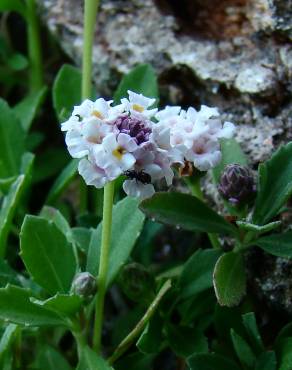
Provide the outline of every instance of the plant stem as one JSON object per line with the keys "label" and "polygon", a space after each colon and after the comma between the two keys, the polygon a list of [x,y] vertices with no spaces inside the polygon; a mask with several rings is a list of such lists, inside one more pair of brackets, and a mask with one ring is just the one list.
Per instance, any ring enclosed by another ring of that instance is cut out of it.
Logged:
{"label": "plant stem", "polygon": [[[192,195],[196,197],[202,201],[204,201],[204,196],[201,188],[200,179],[199,177],[191,178],[185,177],[185,181],[192,193]],[[208,233],[208,237],[210,241],[210,242],[215,249],[221,248],[221,244],[216,234]]]}
{"label": "plant stem", "polygon": [[35,0],[26,0],[27,15],[28,31],[28,51],[30,63],[30,90],[33,91],[39,90],[43,85],[43,71],[41,50],[40,31],[40,27],[38,17],[37,15],[36,2]]}
{"label": "plant stem", "polygon": [[124,354],[131,345],[137,336],[140,335],[143,330],[155,312],[161,300],[165,294],[171,287],[171,280],[167,280],[162,287],[144,315],[132,331],[128,335],[119,345],[113,354],[108,360],[108,362],[111,366],[118,358]]}
{"label": "plant stem", "polygon": [[78,358],[80,362],[80,360],[82,356],[84,348],[86,347],[86,342],[82,332],[80,331],[74,331],[73,334],[75,338],[77,346],[77,348]]}
{"label": "plant stem", "polygon": [[114,192],[115,187],[114,182],[109,182],[104,188],[103,216],[101,245],[100,258],[99,270],[98,279],[98,290],[96,302],[95,317],[95,322],[93,344],[94,349],[98,352],[100,352],[101,340],[102,326],[104,306],[104,302],[106,290],[107,277],[109,260],[110,244],[111,239],[112,217],[112,212]]}
{"label": "plant stem", "polygon": [[84,0],[84,26],[83,49],[82,72],[82,98],[83,100],[91,96],[91,89],[92,67],[92,52],[94,36],[95,25],[97,12],[99,3],[99,0]]}

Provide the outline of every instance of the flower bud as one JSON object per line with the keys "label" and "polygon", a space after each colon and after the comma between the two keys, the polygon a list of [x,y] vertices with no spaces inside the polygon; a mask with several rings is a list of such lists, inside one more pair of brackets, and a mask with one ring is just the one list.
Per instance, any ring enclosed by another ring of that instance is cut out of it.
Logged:
{"label": "flower bud", "polygon": [[220,182],[218,188],[219,191],[222,197],[234,205],[237,206],[248,203],[253,197],[255,193],[255,186],[254,179],[248,167],[237,164],[231,164],[226,166],[221,176]]}
{"label": "flower bud", "polygon": [[120,274],[119,278],[119,282],[122,289],[126,296],[135,302],[148,301],[153,298],[153,295],[155,287],[155,282],[153,277],[143,265],[136,263],[130,263],[123,268]]}
{"label": "flower bud", "polygon": [[74,278],[71,289],[73,293],[84,297],[88,297],[94,295],[96,292],[97,288],[96,281],[95,277],[88,272],[81,272],[83,273],[78,273]]}

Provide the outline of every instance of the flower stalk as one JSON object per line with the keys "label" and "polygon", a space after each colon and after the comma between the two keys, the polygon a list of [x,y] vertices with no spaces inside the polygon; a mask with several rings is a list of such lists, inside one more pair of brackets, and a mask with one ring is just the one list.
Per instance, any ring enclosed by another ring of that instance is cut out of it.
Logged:
{"label": "flower stalk", "polygon": [[101,245],[100,260],[98,277],[97,281],[98,287],[98,292],[96,301],[95,318],[94,332],[93,345],[94,349],[99,353],[100,351],[101,341],[102,327],[104,307],[104,302],[106,291],[107,279],[108,273],[109,257],[111,237],[112,219],[112,214],[114,191],[114,182],[110,182],[104,186],[104,200],[103,213],[102,236]]}
{"label": "flower stalk", "polygon": [[39,90],[43,85],[43,76],[42,57],[41,53],[40,30],[38,16],[37,18],[36,1],[34,0],[26,0],[26,6],[27,10],[26,15],[27,15],[28,31],[28,50],[30,65],[30,90],[31,92]]}
{"label": "flower stalk", "polygon": [[91,89],[92,67],[92,54],[94,35],[95,26],[96,18],[99,2],[99,0],[84,0],[84,36],[83,49],[82,72],[82,99],[90,98],[91,94]]}

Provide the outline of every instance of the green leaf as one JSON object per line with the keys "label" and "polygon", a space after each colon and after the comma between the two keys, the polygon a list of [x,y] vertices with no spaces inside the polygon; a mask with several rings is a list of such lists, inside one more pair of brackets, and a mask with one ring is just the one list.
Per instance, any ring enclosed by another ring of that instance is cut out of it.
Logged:
{"label": "green leaf", "polygon": [[76,175],[79,161],[80,160],[74,159],[69,162],[69,163],[62,171],[58,177],[57,177],[52,186],[49,192],[46,202],[49,204],[53,204]]}
{"label": "green leaf", "polygon": [[138,340],[136,344],[138,348],[141,352],[146,354],[157,353],[159,352],[163,341],[162,328],[163,330],[163,321],[161,317],[157,314],[149,321],[149,322],[142,333]]}
{"label": "green leaf", "polygon": [[8,193],[4,198],[0,212],[0,255],[1,257],[5,256],[6,248],[6,243],[13,219],[15,213],[23,194],[31,179],[32,165],[33,165],[34,157],[31,153],[26,153],[23,157],[23,162],[28,162],[24,164],[24,173],[19,176],[11,186]]}
{"label": "green leaf", "polygon": [[0,122],[0,145],[1,149],[0,154],[0,178],[10,177],[19,174],[19,170],[22,156],[24,152],[24,147],[25,137],[24,132],[18,119],[16,115],[13,111],[4,100],[0,99],[0,113],[1,117]]}
{"label": "green leaf", "polygon": [[0,259],[0,286],[6,286],[8,283],[17,285],[19,284],[19,280],[16,271],[13,270],[8,264],[5,260]]}
{"label": "green leaf", "polygon": [[72,228],[72,230],[73,238],[78,248],[84,252],[87,255],[89,249],[90,241],[92,237],[93,229],[90,229],[82,227],[74,227],[76,228]]}
{"label": "green leaf", "polygon": [[0,319],[17,324],[21,325],[30,326],[39,326],[62,325],[67,324],[57,314],[42,307],[37,306],[30,301],[30,298],[32,295],[30,291],[19,287],[9,285],[5,288],[0,288]]}
{"label": "green leaf", "polygon": [[279,257],[288,258],[292,258],[292,232],[288,232],[286,233],[278,234],[274,234],[260,238],[252,242],[254,244],[258,246],[262,249],[268,253]]}
{"label": "green leaf", "polygon": [[191,370],[240,370],[240,368],[232,361],[231,360],[220,355],[214,354],[196,354],[196,355],[187,360]]}
{"label": "green leaf", "polygon": [[9,324],[5,329],[0,341],[0,362],[2,361],[3,357],[8,349],[9,349],[13,340],[14,339],[18,329],[17,325],[13,324]]}
{"label": "green leaf", "polygon": [[103,358],[99,356],[92,350],[88,347],[85,347],[82,352],[82,357],[78,366],[76,370],[113,370],[113,368],[109,366]]}
{"label": "green leaf", "polygon": [[[112,231],[110,255],[109,259],[108,284],[112,282],[122,266],[128,259],[138,237],[142,229],[144,221],[144,216],[138,208],[138,200],[130,197],[126,197],[115,205],[113,211]],[[89,248],[87,262],[87,270],[95,276],[96,276],[98,272],[101,241],[102,222],[93,233],[92,236]]]}
{"label": "green leaf", "polygon": [[1,0],[0,5],[0,12],[7,11],[13,11],[17,12],[23,16],[24,17],[26,17],[26,10],[24,2],[21,0]]}
{"label": "green leaf", "polygon": [[2,179],[0,179],[0,192],[4,194],[4,195],[8,195],[7,194],[10,188],[13,183],[17,178],[17,176],[13,176],[8,178]]}
{"label": "green leaf", "polygon": [[44,206],[41,211],[40,216],[40,217],[44,218],[49,221],[52,221],[62,233],[66,236],[67,240],[71,243],[73,240],[73,236],[72,231],[69,224],[65,218],[58,209],[48,206]]}
{"label": "green leaf", "polygon": [[44,301],[33,298],[31,300],[33,303],[46,308],[47,309],[54,311],[58,314],[62,316],[71,316],[79,311],[81,307],[83,302],[81,297],[77,295],[71,294],[61,294],[57,293],[56,295]]}
{"label": "green leaf", "polygon": [[266,233],[272,230],[273,230],[281,225],[281,221],[278,221],[272,222],[262,226],[261,225],[257,225],[243,221],[236,221],[236,223],[240,229],[247,231],[251,231],[257,233],[257,234],[261,234]]}
{"label": "green leaf", "polygon": [[28,60],[25,56],[20,53],[12,53],[14,54],[10,55],[7,61],[8,64],[10,68],[14,71],[19,71],[23,70],[27,68],[29,64]]}
{"label": "green leaf", "polygon": [[239,143],[234,139],[222,139],[221,142],[221,147],[222,159],[218,166],[215,167],[212,172],[213,172],[213,176],[216,183],[218,183],[220,179],[222,173],[226,165],[235,163],[243,165],[247,165],[247,158],[243,151],[242,150]]}
{"label": "green leaf", "polygon": [[231,330],[231,337],[235,351],[243,367],[252,368],[253,368],[256,359],[255,356],[247,342],[232,329]]}
{"label": "green leaf", "polygon": [[53,348],[49,346],[44,346],[41,350],[38,356],[37,365],[39,369],[44,370],[54,370],[58,369],[63,370],[72,370],[72,369],[67,360],[57,351]]}
{"label": "green leaf", "polygon": [[262,225],[268,222],[273,217],[274,217],[292,194],[292,141],[277,150],[269,160],[264,163],[259,165],[258,177],[257,194],[253,216],[253,223],[256,224]]}
{"label": "green leaf", "polygon": [[65,236],[57,227],[54,223],[39,217],[27,215],[22,226],[20,235],[21,245],[21,256],[28,271],[36,282],[48,291],[49,293],[54,294],[58,292],[65,293],[70,290],[72,280],[76,270],[76,262],[74,256],[72,247],[68,242]]}
{"label": "green leaf", "polygon": [[278,352],[279,366],[279,370],[291,370],[292,368],[292,350],[291,352],[292,344],[292,337],[288,337],[290,338],[286,338],[281,341],[280,348]]}
{"label": "green leaf", "polygon": [[153,368],[152,364],[155,357],[153,354],[147,355],[137,352],[133,353],[132,353],[127,356],[125,356],[115,364],[115,370],[146,370],[153,369]]}
{"label": "green leaf", "polygon": [[275,352],[271,351],[267,351],[269,352],[262,353],[258,358],[256,362],[255,370],[277,370],[277,362]]}
{"label": "green leaf", "polygon": [[39,90],[35,92],[32,93],[26,97],[19,103],[15,106],[14,106],[13,110],[16,115],[20,121],[23,129],[26,132],[28,132],[35,117],[40,107],[43,102],[48,89],[46,88],[48,87],[44,87]]}
{"label": "green leaf", "polygon": [[243,258],[241,254],[237,254],[233,252],[229,252],[222,255],[218,260],[215,266],[213,280],[216,296],[218,301],[220,305],[231,307],[238,305],[246,292],[246,281],[245,268]]}
{"label": "green leaf", "polygon": [[245,328],[248,335],[250,341],[256,353],[260,353],[264,351],[264,346],[257,326],[255,314],[252,312],[250,312],[243,315],[242,316],[243,324]]}
{"label": "green leaf", "polygon": [[137,93],[141,93],[146,96],[153,98],[158,99],[158,88],[156,75],[154,70],[151,65],[147,64],[140,64],[132,70],[126,75],[124,76],[117,89],[114,95],[114,100],[117,105],[120,101],[120,99],[128,96],[127,90],[130,90]]}
{"label": "green leaf", "polygon": [[82,79],[80,70],[70,65],[65,64],[59,71],[54,82],[53,89],[53,104],[59,121],[64,121],[69,118],[73,109],[74,105],[79,105],[81,102],[81,79]]}
{"label": "green leaf", "polygon": [[181,298],[185,299],[190,297],[212,287],[213,283],[212,278],[215,265],[221,253],[219,250],[202,250],[200,249],[195,252],[185,264],[178,283],[179,294]]}
{"label": "green leaf", "polygon": [[195,197],[187,194],[172,192],[163,192],[159,193],[156,193],[152,198],[144,200],[140,205],[140,209],[153,220],[178,227],[188,230],[212,233],[232,233],[236,232],[235,228],[210,208],[202,201]]}
{"label": "green leaf", "polygon": [[208,343],[207,339],[201,330],[195,328],[171,325],[169,324],[166,329],[166,334],[168,342],[173,351],[180,357],[187,358],[192,355],[199,353],[203,353],[208,352]]}

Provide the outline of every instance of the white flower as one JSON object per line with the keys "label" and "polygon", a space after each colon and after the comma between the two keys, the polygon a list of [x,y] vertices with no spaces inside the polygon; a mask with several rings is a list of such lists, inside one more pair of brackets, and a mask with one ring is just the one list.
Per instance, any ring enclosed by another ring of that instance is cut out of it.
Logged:
{"label": "white flower", "polygon": [[134,179],[135,180],[125,180],[123,184],[123,188],[125,192],[128,196],[139,198],[141,200],[148,198],[154,195],[155,194],[155,190],[153,185],[151,184],[144,184]]}
{"label": "white flower", "polygon": [[135,116],[139,118],[140,116],[144,117],[149,118],[153,117],[157,111],[157,109],[156,108],[152,109],[147,109],[150,108],[155,103],[156,99],[146,97],[141,94],[138,94],[128,90],[129,99],[124,98],[120,100],[124,106],[126,111],[130,112],[133,116]]}
{"label": "white flower", "polygon": [[103,168],[110,168],[120,174],[125,171],[131,168],[135,164],[136,160],[132,153],[137,147],[135,140],[128,135],[122,133],[117,136],[113,133],[109,133],[103,140],[102,145],[103,154],[101,157],[99,149],[98,147],[98,152],[95,152],[96,162],[97,165]]}
{"label": "white flower", "polygon": [[96,165],[92,163],[87,159],[81,159],[78,166],[78,171],[83,178],[87,185],[92,185],[98,188],[102,188],[109,181],[104,170]]}

